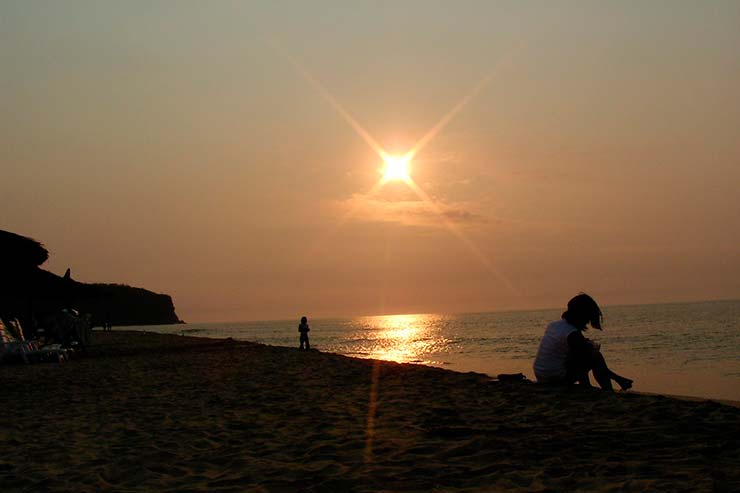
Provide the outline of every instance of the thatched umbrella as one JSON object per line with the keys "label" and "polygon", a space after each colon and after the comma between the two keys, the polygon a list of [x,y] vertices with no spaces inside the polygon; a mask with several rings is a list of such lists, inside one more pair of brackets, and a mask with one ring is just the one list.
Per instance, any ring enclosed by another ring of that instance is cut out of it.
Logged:
{"label": "thatched umbrella", "polygon": [[11,232],[0,230],[0,266],[14,270],[22,270],[37,267],[44,263],[48,259],[49,254],[45,247],[39,242],[33,239],[16,234]]}
{"label": "thatched umbrella", "polygon": [[70,298],[74,291],[76,283],[69,279],[64,279],[52,273],[39,268],[50,256],[47,250],[39,241],[10,232],[0,230],[0,315],[10,318],[20,318],[25,325],[30,325],[39,301],[50,302],[54,305]]}

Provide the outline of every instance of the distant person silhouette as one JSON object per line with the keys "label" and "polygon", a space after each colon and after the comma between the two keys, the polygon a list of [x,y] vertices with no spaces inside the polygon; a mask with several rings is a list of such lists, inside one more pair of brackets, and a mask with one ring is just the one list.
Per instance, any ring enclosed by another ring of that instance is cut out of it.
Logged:
{"label": "distant person silhouette", "polygon": [[553,384],[572,384],[577,383],[590,386],[589,371],[593,372],[594,377],[603,390],[613,390],[612,379],[624,390],[631,388],[633,381],[615,373],[608,368],[605,360],[600,351],[600,344],[582,336],[588,324],[601,331],[602,312],[596,302],[588,294],[580,293],[568,302],[567,309],[562,315],[562,319],[548,324],[540,344],[533,366],[534,372],[538,382]]}
{"label": "distant person silhouette", "polygon": [[310,345],[309,340],[308,333],[310,330],[307,319],[307,317],[303,316],[299,325],[298,330],[300,334],[300,349],[304,349],[304,343],[306,350],[310,349]]}

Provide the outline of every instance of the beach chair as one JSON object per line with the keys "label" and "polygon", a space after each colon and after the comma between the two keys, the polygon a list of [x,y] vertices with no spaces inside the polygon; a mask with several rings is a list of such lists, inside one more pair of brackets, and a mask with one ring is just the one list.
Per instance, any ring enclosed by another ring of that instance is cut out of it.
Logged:
{"label": "beach chair", "polygon": [[17,331],[11,329],[10,323],[7,324],[0,318],[0,362],[16,359],[20,359],[27,364],[29,361],[27,353],[33,351],[33,346],[19,341],[17,337]]}
{"label": "beach chair", "polygon": [[32,362],[54,360],[61,363],[68,359],[68,351],[60,348],[46,347],[41,347],[34,341],[25,341],[22,328],[17,319],[6,322],[0,319],[0,363],[7,362],[22,362],[28,364]]}

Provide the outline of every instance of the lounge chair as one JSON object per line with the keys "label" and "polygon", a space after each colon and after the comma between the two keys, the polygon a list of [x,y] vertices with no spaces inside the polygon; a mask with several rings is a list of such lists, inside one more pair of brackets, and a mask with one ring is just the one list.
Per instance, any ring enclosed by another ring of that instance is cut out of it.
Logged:
{"label": "lounge chair", "polygon": [[32,362],[54,360],[61,363],[68,359],[68,351],[64,349],[52,347],[41,347],[34,341],[25,341],[22,329],[18,320],[13,320],[6,322],[0,319],[0,363],[5,362],[22,362],[27,364]]}

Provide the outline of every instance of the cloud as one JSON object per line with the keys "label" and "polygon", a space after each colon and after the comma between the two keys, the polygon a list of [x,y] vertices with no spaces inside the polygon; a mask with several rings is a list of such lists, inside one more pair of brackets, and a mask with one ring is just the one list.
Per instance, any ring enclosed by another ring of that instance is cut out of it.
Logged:
{"label": "cloud", "polygon": [[486,223],[486,218],[475,211],[475,204],[469,202],[461,203],[448,203],[437,201],[431,204],[418,199],[410,200],[390,200],[362,194],[354,194],[351,198],[338,202],[339,209],[349,216],[349,220],[354,221],[395,223],[400,225],[422,227],[445,227],[446,223],[462,224],[463,225]]}

